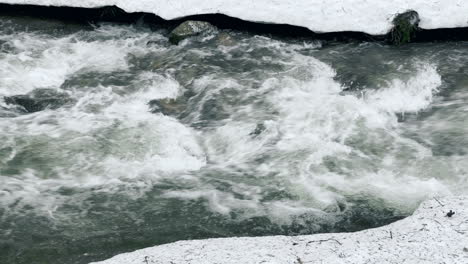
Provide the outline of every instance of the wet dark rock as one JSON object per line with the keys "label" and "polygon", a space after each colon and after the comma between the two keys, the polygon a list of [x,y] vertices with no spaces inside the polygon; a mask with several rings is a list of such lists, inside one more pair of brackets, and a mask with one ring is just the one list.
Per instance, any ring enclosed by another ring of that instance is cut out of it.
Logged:
{"label": "wet dark rock", "polygon": [[151,40],[146,43],[147,48],[148,47],[157,46],[157,47],[164,46],[170,46],[166,43],[168,42],[163,42],[163,40]]}
{"label": "wet dark rock", "polygon": [[148,103],[150,108],[151,113],[161,113],[165,115],[174,116],[176,116],[183,112],[186,106],[186,102],[184,99],[180,98],[174,99],[170,98],[166,98],[164,99],[160,99],[152,100]]}
{"label": "wet dark rock", "polygon": [[69,94],[59,92],[53,89],[37,89],[25,95],[17,95],[4,97],[5,103],[12,105],[16,105],[22,108],[23,112],[32,113],[40,111],[47,109],[56,109],[61,107],[65,105],[71,104],[75,101],[67,95]]}
{"label": "wet dark rock", "polygon": [[225,46],[234,46],[236,43],[233,37],[231,37],[228,33],[224,32],[218,35],[216,40],[218,44],[218,45]]}
{"label": "wet dark rock", "polygon": [[249,135],[253,136],[257,136],[264,132],[266,129],[265,125],[262,123],[259,124],[258,123],[254,131],[252,131]]}
{"label": "wet dark rock", "polygon": [[396,45],[400,45],[411,42],[414,37],[415,37],[415,33],[419,30],[419,25],[420,19],[418,13],[415,11],[408,11],[398,15],[394,18],[393,23],[394,26],[392,30],[390,35],[391,37],[390,42]]}
{"label": "wet dark rock", "polygon": [[[60,87],[61,89],[66,90],[74,90],[72,89],[81,90],[88,90],[93,89],[96,87],[104,86],[105,87],[109,86],[114,87],[123,87],[132,80],[132,75],[128,73],[123,71],[103,72],[96,72],[92,72],[78,73],[74,75],[68,77]],[[128,62],[132,63],[132,59],[130,57]]]}
{"label": "wet dark rock", "polygon": [[213,31],[217,28],[207,22],[201,21],[194,21],[190,20],[184,22],[177,27],[171,32],[169,36],[169,40],[171,43],[176,45],[181,41],[187,38],[199,35],[200,34]]}

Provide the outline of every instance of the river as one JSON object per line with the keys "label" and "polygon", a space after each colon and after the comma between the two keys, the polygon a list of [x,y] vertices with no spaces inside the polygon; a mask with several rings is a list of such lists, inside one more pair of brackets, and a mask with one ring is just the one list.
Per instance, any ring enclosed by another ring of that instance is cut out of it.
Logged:
{"label": "river", "polygon": [[[468,194],[468,42],[415,43],[397,47],[378,42],[351,41],[347,43],[262,35],[241,31],[221,30],[184,41],[176,46],[169,43],[167,29],[145,25],[111,24],[87,25],[35,18],[2,16],[0,20],[0,179],[0,258],[2,263],[86,263],[141,248],[181,240],[217,237],[308,234],[328,232],[348,232],[385,225],[411,214],[421,201],[437,195]],[[5,99],[45,89],[59,93],[67,98],[63,105],[30,113]]]}

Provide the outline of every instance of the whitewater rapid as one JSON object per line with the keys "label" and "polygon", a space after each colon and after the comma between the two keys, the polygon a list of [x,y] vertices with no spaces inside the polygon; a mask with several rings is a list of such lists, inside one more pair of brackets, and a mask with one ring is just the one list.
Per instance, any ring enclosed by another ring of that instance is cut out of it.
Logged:
{"label": "whitewater rapid", "polygon": [[[147,41],[160,35],[148,32],[138,32],[130,27],[103,26],[90,32],[80,32],[54,39],[31,33],[20,33],[7,36],[15,49],[14,53],[1,55],[0,72],[5,77],[0,81],[2,95],[24,94],[38,88],[52,88],[67,92],[78,101],[73,107],[2,119],[3,149],[10,150],[2,162],[7,165],[22,155],[32,155],[31,163],[18,170],[18,177],[3,176],[3,204],[7,205],[18,200],[43,203],[37,196],[45,196],[65,186],[83,188],[97,186],[106,190],[135,179],[149,179],[154,184],[166,174],[194,171],[233,167],[252,173],[256,181],[247,183],[235,176],[227,180],[244,198],[236,198],[231,191],[223,191],[194,175],[190,176],[195,188],[165,191],[164,196],[186,199],[206,198],[212,210],[224,214],[236,208],[254,214],[297,214],[337,205],[347,195],[366,192],[402,205],[415,204],[428,195],[449,193],[448,187],[436,179],[421,179],[402,170],[398,176],[391,172],[396,164],[406,162],[395,157],[403,148],[418,161],[432,154],[420,144],[399,135],[396,113],[419,112],[431,103],[442,82],[435,65],[421,62],[416,65],[414,76],[404,81],[394,78],[386,88],[365,92],[362,97],[341,94],[343,87],[334,80],[335,72],[330,66],[312,57],[300,54],[302,47],[298,45],[289,47],[280,42],[261,37],[218,51],[221,56],[228,58],[241,49],[268,49],[277,56],[278,64],[285,67],[282,71],[263,74],[261,80],[241,79],[211,73],[192,79],[194,93],[207,93],[197,104],[202,105],[209,100],[224,101],[217,97],[238,94],[237,100],[254,101],[237,105],[220,105],[225,111],[223,118],[213,117],[216,125],[197,129],[172,117],[149,113],[147,102],[153,99],[178,97],[184,88],[168,71],[164,74],[143,70],[129,75],[131,56],[144,56],[149,52],[164,52],[175,48],[162,45],[146,46]],[[98,75],[112,73],[119,78],[128,79],[127,87],[122,87],[110,80],[108,86],[99,80],[67,85],[67,80],[88,74]],[[299,198],[261,202],[265,188],[285,189]],[[366,144],[375,144],[382,148],[376,154],[352,145],[361,143],[360,134],[366,134]],[[187,56],[213,56],[212,52],[202,47],[186,51]],[[193,110],[186,119],[196,123],[203,121],[203,110]],[[340,164],[340,173],[327,168],[327,161]],[[258,136],[250,135],[260,123],[265,130]],[[48,159],[37,164],[32,161],[43,157]],[[264,156],[262,164],[253,165]],[[247,57],[246,62],[258,64]]]}
{"label": "whitewater rapid", "polygon": [[[375,43],[324,44],[310,40],[292,40],[221,30],[184,41],[178,46],[169,45],[166,29],[153,30],[143,25],[68,25],[55,21],[24,23],[27,18],[7,17],[0,21],[0,98],[27,93],[46,87],[71,96],[74,104],[28,114],[0,99],[0,191],[0,236],[7,237],[12,249],[21,248],[25,259],[34,259],[36,244],[48,249],[59,247],[55,241],[70,241],[80,253],[57,254],[56,262],[79,262],[99,260],[122,251],[184,239],[241,235],[304,234],[335,231],[352,231],[382,225],[411,214],[421,201],[436,195],[466,194],[468,169],[466,128],[467,114],[466,46],[458,43],[411,45],[400,49]],[[175,111],[166,114],[153,110],[150,101],[172,98]]]}

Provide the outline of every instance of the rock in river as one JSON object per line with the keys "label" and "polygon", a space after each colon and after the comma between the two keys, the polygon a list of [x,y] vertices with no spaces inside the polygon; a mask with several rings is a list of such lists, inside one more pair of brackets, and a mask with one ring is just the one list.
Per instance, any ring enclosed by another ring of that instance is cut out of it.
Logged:
{"label": "rock in river", "polygon": [[73,103],[74,101],[68,94],[59,92],[54,89],[36,89],[31,92],[27,94],[23,95],[17,95],[4,97],[5,103],[12,105],[16,105],[22,108],[25,112],[30,113],[41,111],[47,109],[56,109],[62,106]]}
{"label": "rock in river", "polygon": [[390,34],[391,38],[391,43],[396,44],[394,45],[399,45],[411,42],[416,32],[419,28],[420,19],[419,14],[415,11],[410,10],[404,13],[399,14],[394,18],[393,23],[394,26]]}
{"label": "rock in river", "polygon": [[152,100],[148,103],[150,108],[151,113],[161,113],[165,115],[174,116],[176,116],[180,114],[184,110],[186,106],[186,102],[184,98],[180,97],[176,99],[169,98],[163,99],[158,99]]}
{"label": "rock in river", "polygon": [[184,39],[198,35],[202,33],[209,32],[216,30],[216,27],[207,22],[201,21],[194,21],[190,20],[182,23],[171,32],[169,37],[169,41],[173,44],[177,44]]}

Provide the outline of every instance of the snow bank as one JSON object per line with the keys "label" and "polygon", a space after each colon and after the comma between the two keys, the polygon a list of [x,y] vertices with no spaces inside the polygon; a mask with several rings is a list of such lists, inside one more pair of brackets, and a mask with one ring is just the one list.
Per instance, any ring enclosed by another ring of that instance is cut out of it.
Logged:
{"label": "snow bank", "polygon": [[65,0],[0,0],[1,3],[61,6],[82,7],[90,8],[115,5],[129,12],[142,12],[153,13],[167,20],[198,14],[208,14],[219,13],[249,21],[288,24],[306,27],[313,31],[320,32],[358,31],[374,35],[381,35],[387,33],[391,28],[391,22],[396,14],[409,10],[414,10],[419,13],[421,20],[420,27],[426,29],[468,27],[468,1],[464,0],[337,0],[240,0],[233,1],[229,0],[81,0],[77,1]]}
{"label": "snow bank", "polygon": [[[434,199],[424,202],[412,216],[384,227],[353,233],[324,234],[293,237],[278,236],[274,237],[213,239],[196,241],[185,241],[139,250],[132,253],[122,254],[108,260],[98,263],[103,264],[150,264],[189,263],[193,264],[226,263],[238,264],[243,263],[392,263],[468,263],[468,197],[452,197],[438,200]],[[448,218],[446,214],[452,209],[456,214]]]}

